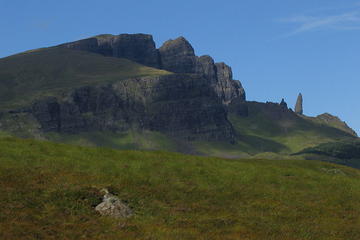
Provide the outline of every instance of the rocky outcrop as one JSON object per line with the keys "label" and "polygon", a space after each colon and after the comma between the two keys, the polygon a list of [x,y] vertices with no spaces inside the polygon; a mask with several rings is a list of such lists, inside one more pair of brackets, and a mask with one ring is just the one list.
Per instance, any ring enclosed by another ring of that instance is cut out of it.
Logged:
{"label": "rocky outcrop", "polygon": [[102,189],[102,191],[101,191],[104,195],[103,197],[103,201],[95,207],[95,210],[104,216],[109,216],[115,218],[128,218],[132,216],[133,214],[132,210],[116,196],[112,194],[106,189]]}
{"label": "rocky outcrop", "polygon": [[195,73],[196,65],[196,59],[193,47],[190,44],[184,37],[180,37],[174,40],[169,40],[164,43],[159,49],[160,54],[161,58],[161,67],[166,70],[177,73]]}
{"label": "rocky outcrop", "polygon": [[197,57],[192,46],[184,37],[180,37],[174,40],[168,40],[157,50],[155,44],[151,35],[141,34],[122,34],[117,36],[111,35],[101,35],[91,38],[61,45],[59,46],[73,49],[94,52],[102,55],[129,59],[136,62],[149,66],[157,68],[161,68],[168,71],[176,73],[180,73],[197,74],[208,80],[222,102],[227,105],[234,99],[238,98],[245,101],[245,93],[244,89],[239,81],[233,80],[231,68],[224,63],[215,63],[213,59],[208,55]]}
{"label": "rocky outcrop", "polygon": [[122,58],[126,58],[133,61],[149,66],[153,67],[158,68],[160,63],[159,55],[158,51],[155,46],[155,43],[152,36],[147,34],[121,34],[116,36],[112,35],[101,35],[91,38],[77,41],[61,45],[59,46],[73,49],[94,52],[105,56],[109,56]]}
{"label": "rocky outcrop", "polygon": [[288,107],[287,104],[284,99],[283,97],[280,103],[281,108],[286,109],[287,111]]}
{"label": "rocky outcrop", "polygon": [[155,41],[154,43],[152,35],[141,34],[123,34],[114,37],[112,41],[113,51],[113,57],[125,58],[129,59],[133,61],[138,62],[145,65],[153,67],[159,67],[159,55],[158,51],[155,46]]}
{"label": "rocky outcrop", "polygon": [[200,75],[209,80],[210,83],[224,104],[228,104],[233,100],[237,98],[245,101],[245,92],[240,82],[240,81],[233,80],[232,71],[230,67],[224,63],[214,63],[214,61],[211,57],[207,55],[199,57],[195,56],[194,50],[190,43],[184,37],[179,37],[179,38],[165,42],[163,46],[159,49],[161,60],[161,65],[163,69],[177,73],[195,73]]}
{"label": "rocky outcrop", "polygon": [[241,84],[240,81],[233,80],[232,75],[232,71],[230,67],[224,63],[216,63],[217,81],[215,85],[214,86],[216,92],[221,99],[222,99],[223,103],[228,104],[235,99],[240,99],[244,101],[245,101],[246,98],[244,89]]}
{"label": "rocky outcrop", "polygon": [[76,88],[63,99],[49,98],[42,99],[33,104],[32,113],[40,123],[43,131],[51,131],[77,133],[81,131],[100,130],[122,131],[132,128],[164,132],[164,133],[188,139],[208,139],[233,141],[234,133],[231,125],[227,118],[226,109],[206,79],[195,74],[174,74],[165,76],[139,78],[120,81],[111,85]]}
{"label": "rocky outcrop", "polygon": [[296,103],[295,108],[295,113],[302,115],[303,113],[303,98],[301,93],[299,93]]}

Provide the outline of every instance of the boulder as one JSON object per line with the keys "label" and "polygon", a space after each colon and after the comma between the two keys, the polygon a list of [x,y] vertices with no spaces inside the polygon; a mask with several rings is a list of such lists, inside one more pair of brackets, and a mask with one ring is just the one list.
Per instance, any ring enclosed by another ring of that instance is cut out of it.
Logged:
{"label": "boulder", "polygon": [[104,216],[109,216],[115,218],[128,218],[132,216],[133,214],[131,209],[125,204],[116,196],[110,193],[107,189],[102,189],[103,194],[104,192],[103,201],[95,207],[95,210]]}

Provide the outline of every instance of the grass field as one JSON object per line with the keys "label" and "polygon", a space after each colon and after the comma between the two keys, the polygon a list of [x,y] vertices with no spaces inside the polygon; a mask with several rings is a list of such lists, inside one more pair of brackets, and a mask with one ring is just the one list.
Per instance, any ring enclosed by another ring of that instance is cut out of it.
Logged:
{"label": "grass field", "polygon": [[[322,162],[298,160],[230,160],[215,158],[191,156],[173,153],[136,151],[120,151],[103,148],[80,147],[53,143],[2,137],[0,141],[0,239],[173,239],[219,239],[334,240],[360,240],[360,172],[354,169]],[[131,207],[135,213],[134,217],[124,220],[117,220],[98,215],[93,208],[99,201],[98,190],[104,187],[109,188]]]}

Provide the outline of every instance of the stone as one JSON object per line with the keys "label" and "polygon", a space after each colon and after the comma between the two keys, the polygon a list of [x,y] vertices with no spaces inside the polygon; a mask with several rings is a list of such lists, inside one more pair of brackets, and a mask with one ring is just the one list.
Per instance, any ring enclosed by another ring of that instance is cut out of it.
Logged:
{"label": "stone", "polygon": [[104,216],[109,216],[115,218],[128,218],[134,215],[131,209],[125,204],[116,196],[110,193],[107,189],[103,189],[102,192],[103,194],[104,192],[103,201],[95,207],[95,210]]}
{"label": "stone", "polygon": [[211,84],[216,84],[217,82],[217,70],[214,61],[210,56],[206,55],[198,57],[196,57],[195,73],[200,74],[211,82]]}
{"label": "stone", "polygon": [[241,84],[240,81],[234,80],[233,79],[231,67],[222,62],[221,63],[217,63],[215,64],[217,73],[217,83],[215,87],[215,90],[218,95],[221,99],[224,104],[228,104],[234,99],[238,98],[245,102],[246,98],[244,89]]}
{"label": "stone", "polygon": [[169,40],[164,43],[159,49],[161,60],[161,68],[176,73],[195,73],[196,67],[196,59],[193,47],[191,45],[184,37],[180,37],[173,40]]}
{"label": "stone", "polygon": [[88,51],[108,56],[128,59],[147,66],[163,69],[175,73],[180,73],[197,74],[206,79],[221,100],[223,104],[228,105],[233,99],[238,98],[244,101],[246,98],[244,89],[239,81],[233,80],[232,71],[230,67],[224,63],[214,63],[214,60],[208,55],[197,57],[191,44],[183,37],[179,37],[173,40],[168,40],[157,50],[152,36],[147,34],[127,34],[113,35],[105,34],[86,39],[60,45],[60,47],[64,47],[77,50]]}
{"label": "stone", "polygon": [[303,98],[301,93],[299,93],[296,103],[294,112],[301,115],[303,114]]}
{"label": "stone", "polygon": [[159,59],[159,53],[156,48],[155,43],[152,36],[147,34],[120,34],[122,35],[115,36],[112,41],[113,55],[111,56],[122,58],[126,58],[144,65],[158,68],[160,64]]}
{"label": "stone", "polygon": [[288,109],[287,103],[285,101],[283,97],[280,103],[280,106],[284,109]]}
{"label": "stone", "polygon": [[155,43],[152,36],[147,34],[121,34],[116,36],[108,34],[106,35],[101,35],[86,39],[64,44],[63,44],[58,47],[63,47],[71,49],[94,52],[106,56],[116,57],[121,58],[125,58],[139,63],[148,66],[158,68],[160,64],[159,53],[156,48]]}
{"label": "stone", "polygon": [[236,98],[241,98],[244,102],[246,98],[244,89],[239,81],[233,80],[232,71],[230,67],[224,63],[214,63],[214,60],[210,56],[206,55],[199,57],[195,56],[194,50],[190,43],[183,37],[180,37],[174,40],[169,40],[165,42],[163,46],[159,48],[162,66],[163,69],[177,73],[195,73],[200,75],[207,79],[222,102],[226,105]]}
{"label": "stone", "polygon": [[185,74],[172,74],[155,77],[146,77],[123,80],[106,86],[88,86],[73,89],[68,95],[62,99],[53,97],[40,99],[32,105],[32,113],[40,124],[43,132],[76,133],[97,130],[123,131],[131,129],[159,131],[169,135],[187,139],[222,140],[231,142],[234,138],[234,131],[227,117],[227,111],[207,79],[196,74],[191,75]]}

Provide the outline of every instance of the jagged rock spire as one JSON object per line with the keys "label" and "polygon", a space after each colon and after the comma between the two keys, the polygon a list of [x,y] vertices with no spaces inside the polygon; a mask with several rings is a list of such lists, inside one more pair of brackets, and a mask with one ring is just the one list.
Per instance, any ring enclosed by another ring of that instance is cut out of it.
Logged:
{"label": "jagged rock spire", "polygon": [[296,103],[295,108],[295,113],[300,114],[302,115],[303,113],[303,98],[301,93],[299,93]]}
{"label": "jagged rock spire", "polygon": [[288,109],[287,103],[285,101],[283,97],[280,103],[280,106],[285,109]]}

